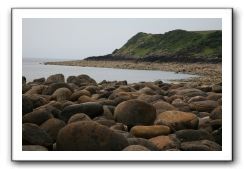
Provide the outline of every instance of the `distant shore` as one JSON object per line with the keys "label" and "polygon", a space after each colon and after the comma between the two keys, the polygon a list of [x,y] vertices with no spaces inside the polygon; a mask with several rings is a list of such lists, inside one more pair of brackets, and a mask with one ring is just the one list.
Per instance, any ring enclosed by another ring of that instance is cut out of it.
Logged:
{"label": "distant shore", "polygon": [[182,82],[193,82],[197,84],[195,85],[204,84],[209,85],[213,84],[217,84],[222,82],[222,67],[221,63],[216,64],[206,63],[178,63],[174,62],[162,63],[140,62],[130,61],[100,61],[80,60],[76,60],[72,61],[68,61],[50,62],[46,62],[43,64],[52,65],[59,65],[72,66],[93,67],[104,67],[109,68],[128,69],[149,70],[153,70],[170,71],[178,73],[185,73],[190,74],[199,75],[199,77],[181,80],[179,81]]}

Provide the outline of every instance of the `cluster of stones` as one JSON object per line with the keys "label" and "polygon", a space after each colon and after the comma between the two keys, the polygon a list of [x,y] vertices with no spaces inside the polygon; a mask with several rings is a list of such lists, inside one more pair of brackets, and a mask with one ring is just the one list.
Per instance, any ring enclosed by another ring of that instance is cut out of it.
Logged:
{"label": "cluster of stones", "polygon": [[22,78],[22,150],[28,151],[122,151],[222,151],[222,84],[217,84],[210,86],[195,86],[193,87],[189,84],[168,84],[161,81],[149,82],[142,82],[129,84],[125,81],[116,81],[110,82],[104,81],[98,83],[87,75],[69,76],[66,81],[62,74],[57,74],[46,78],[37,79],[27,83],[25,77]]}

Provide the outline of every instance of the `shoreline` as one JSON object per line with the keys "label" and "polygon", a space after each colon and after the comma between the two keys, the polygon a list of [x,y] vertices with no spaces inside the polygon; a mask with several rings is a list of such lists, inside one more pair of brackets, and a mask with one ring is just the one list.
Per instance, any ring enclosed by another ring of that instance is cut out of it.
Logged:
{"label": "shoreline", "polygon": [[126,69],[141,70],[150,70],[169,71],[177,73],[183,73],[195,75],[197,75],[200,77],[188,78],[190,79],[175,80],[171,80],[171,83],[178,82],[189,83],[193,83],[197,85],[205,85],[218,84],[222,82],[222,64],[220,63],[215,64],[211,63],[178,63],[174,62],[160,63],[143,62],[127,61],[100,61],[80,60],[75,60],[71,61],[47,62],[43,63],[46,65],[53,65],[74,66],[91,67],[112,68]]}

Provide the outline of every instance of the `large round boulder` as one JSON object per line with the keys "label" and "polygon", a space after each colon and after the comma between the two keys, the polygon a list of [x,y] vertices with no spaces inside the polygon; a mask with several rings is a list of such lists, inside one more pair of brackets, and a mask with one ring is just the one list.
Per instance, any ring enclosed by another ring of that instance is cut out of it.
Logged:
{"label": "large round boulder", "polygon": [[22,122],[25,123],[33,123],[39,125],[46,121],[47,120],[51,118],[53,118],[53,116],[50,110],[46,108],[38,108],[31,112],[26,114],[22,117]]}
{"label": "large round boulder", "polygon": [[178,111],[166,111],[162,113],[161,113],[158,115],[156,121],[155,119],[155,124],[160,124],[168,126],[173,130],[190,129],[197,129],[198,127],[198,122],[199,122],[198,118],[195,114],[186,112]]}
{"label": "large round boulder", "polygon": [[60,88],[56,90],[52,95],[52,99],[54,99],[60,102],[67,100],[69,100],[72,93],[68,88]]}
{"label": "large round boulder", "polygon": [[149,139],[149,141],[153,143],[158,149],[162,151],[163,150],[174,149],[178,149],[180,146],[180,142],[174,135],[170,135],[168,136],[159,136]]}
{"label": "large round boulder", "polygon": [[87,115],[91,118],[93,118],[95,117],[103,114],[103,106],[101,104],[93,102],[86,102],[88,103],[76,104],[65,107],[61,113],[63,120],[67,122],[72,115],[79,113],[83,113]]}
{"label": "large round boulder", "polygon": [[137,125],[152,125],[156,117],[156,112],[155,108],[151,105],[143,101],[134,99],[135,100],[131,100],[125,101],[119,104],[115,109],[114,116],[116,121],[119,122],[123,123],[130,127]]}
{"label": "large round boulder", "polygon": [[62,74],[54,74],[56,75],[52,75],[48,77],[45,83],[47,84],[54,83],[60,83],[65,82],[64,77],[64,75]]}
{"label": "large round boulder", "polygon": [[26,124],[22,124],[22,145],[39,145],[47,147],[52,145],[54,141],[52,139],[46,131],[42,129],[38,126],[36,124],[28,123],[24,123]]}
{"label": "large round boulder", "polygon": [[157,151],[159,150],[158,147],[147,139],[141,138],[128,138],[129,145],[140,145],[147,148],[152,151]]}
{"label": "large round boulder", "polygon": [[65,126],[65,122],[61,120],[54,118],[52,118],[48,120],[43,123],[42,124],[40,127],[41,128],[47,132],[51,137],[55,142],[56,140],[57,135],[59,131],[59,130]]}
{"label": "large round boulder", "polygon": [[161,113],[165,111],[172,110],[176,110],[178,109],[169,103],[162,100],[160,100],[156,102],[152,105],[156,108],[156,110],[157,114]]}
{"label": "large round boulder", "polygon": [[198,140],[200,141],[195,141],[185,142],[181,143],[180,149],[183,151],[221,151],[222,149],[222,147],[218,144],[212,141],[206,140]]}
{"label": "large round boulder", "polygon": [[68,123],[71,123],[79,121],[90,121],[91,120],[89,116],[83,113],[76,113],[78,114],[74,114],[73,117],[72,115],[68,121]]}
{"label": "large round boulder", "polygon": [[33,105],[32,101],[28,96],[22,95],[22,115],[24,115],[33,111]]}
{"label": "large round boulder", "polygon": [[175,132],[176,137],[182,142],[192,141],[203,140],[208,140],[213,141],[214,139],[212,135],[208,132],[204,130],[197,130],[188,129],[184,130],[180,130]]}
{"label": "large round boulder", "polygon": [[72,93],[73,91],[73,89],[66,83],[53,83],[51,84],[41,92],[43,93],[41,94],[46,95],[52,95],[57,89],[62,88],[68,88]]}
{"label": "large round boulder", "polygon": [[160,125],[154,125],[150,126],[135,126],[131,128],[130,133],[136,137],[145,138],[147,139],[161,135],[166,135],[170,134],[171,131],[169,127],[168,126]]}
{"label": "large round boulder", "polygon": [[126,147],[128,146],[128,142],[126,138],[122,135],[104,126],[92,121],[83,121],[81,122],[77,122],[71,123],[67,125],[63,128],[60,131],[58,135],[56,144],[57,150],[62,151],[117,151],[122,150]]}

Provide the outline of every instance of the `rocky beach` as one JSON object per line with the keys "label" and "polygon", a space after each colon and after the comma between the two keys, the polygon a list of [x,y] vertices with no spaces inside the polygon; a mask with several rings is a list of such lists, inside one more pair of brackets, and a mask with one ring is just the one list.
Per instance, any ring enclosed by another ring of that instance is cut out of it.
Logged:
{"label": "rocky beach", "polygon": [[[22,151],[222,151],[222,94],[221,71],[221,64],[192,64],[175,64],[178,68],[171,66],[175,63],[169,63],[161,64],[155,63],[144,65],[147,63],[132,64],[124,61],[120,68],[123,67],[136,69],[132,66],[137,65],[137,70],[140,65],[143,69],[172,70],[180,72],[187,72],[199,74],[202,73],[202,81],[194,80],[189,83],[182,82],[174,83],[165,83],[161,81],[149,82],[127,83],[127,81],[103,81],[99,83],[87,75],[71,76],[65,78],[63,74],[58,74],[52,75],[47,78],[38,77],[31,82],[27,82],[25,77],[22,78]],[[82,66],[82,63],[90,66],[97,61],[83,61],[81,62],[72,62]],[[109,62],[102,61],[99,66],[104,62],[104,67],[108,67]],[[111,67],[119,67],[114,63]],[[72,65],[70,61],[68,65]]]}

